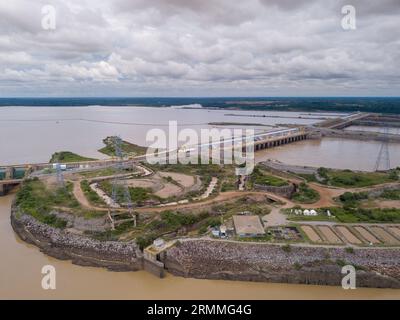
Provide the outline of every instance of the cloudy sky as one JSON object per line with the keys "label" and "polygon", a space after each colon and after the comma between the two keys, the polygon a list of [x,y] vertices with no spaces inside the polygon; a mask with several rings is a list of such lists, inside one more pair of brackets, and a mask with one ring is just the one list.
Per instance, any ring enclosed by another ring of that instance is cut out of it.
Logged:
{"label": "cloudy sky", "polygon": [[[329,95],[354,96],[399,95],[400,89],[400,0],[247,0],[243,1],[223,0],[4,0],[0,2],[0,97],[19,96],[320,96]],[[341,23],[343,16],[341,8],[349,3],[356,8],[356,30],[343,30]],[[49,4],[56,8],[56,30],[44,30],[42,7]]]}

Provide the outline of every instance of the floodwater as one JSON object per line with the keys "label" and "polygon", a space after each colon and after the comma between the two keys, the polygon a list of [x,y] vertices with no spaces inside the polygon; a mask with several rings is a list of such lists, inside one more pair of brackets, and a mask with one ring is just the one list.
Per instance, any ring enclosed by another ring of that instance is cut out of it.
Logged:
{"label": "floodwater", "polygon": [[[67,261],[56,260],[45,255],[36,248],[23,242],[14,234],[9,221],[11,203],[13,195],[0,198],[0,299],[90,299],[278,299],[400,299],[400,290],[380,289],[365,289],[347,290],[337,287],[295,285],[226,281],[186,279],[169,275],[162,280],[144,272],[114,273],[103,269],[75,266]],[[196,128],[207,127],[206,123],[219,121],[230,122],[262,123],[266,125],[274,125],[280,123],[314,123],[314,120],[298,119],[245,117],[256,112],[242,112],[244,117],[226,117],[226,111],[193,110],[160,108],[91,107],[77,108],[0,108],[0,164],[36,162],[48,161],[52,152],[66,150],[93,157],[103,157],[96,150],[102,147],[101,141],[105,136],[118,134],[124,139],[143,145],[147,129],[158,126],[163,129],[169,120],[176,120],[184,127]],[[345,166],[354,169],[360,169],[360,165],[368,169],[374,163],[380,143],[330,139],[319,141],[306,141],[269,150],[262,152],[260,157],[275,158],[289,163],[332,167]],[[57,273],[57,290],[46,291],[41,288],[41,268],[49,264],[54,265]],[[394,163],[400,159],[399,146],[393,146]],[[291,115],[295,113],[278,113],[264,112],[259,114]],[[105,123],[100,121],[116,122]]]}

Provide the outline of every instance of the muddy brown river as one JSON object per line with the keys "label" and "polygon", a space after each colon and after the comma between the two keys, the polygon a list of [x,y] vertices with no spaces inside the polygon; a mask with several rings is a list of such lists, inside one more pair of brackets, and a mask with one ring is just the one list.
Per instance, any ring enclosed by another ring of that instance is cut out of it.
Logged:
{"label": "muddy brown river", "polygon": [[[22,242],[14,233],[10,225],[10,207],[13,195],[0,198],[0,299],[400,299],[400,290],[384,289],[358,289],[349,291],[338,287],[296,285],[227,281],[223,281],[188,279],[168,275],[165,279],[159,279],[145,272],[130,272],[120,273],[110,272],[104,269],[76,266],[68,261],[62,261],[51,258],[43,254],[35,247]],[[41,270],[43,266],[51,264],[56,268],[56,290],[47,291],[42,289],[41,284],[42,277]]]}
{"label": "muddy brown river", "polygon": [[[400,299],[400,290],[380,289],[359,289],[347,291],[337,287],[296,285],[188,279],[168,275],[165,279],[159,279],[145,272],[114,273],[102,269],[76,266],[68,261],[62,261],[51,258],[43,254],[35,247],[22,242],[14,233],[10,225],[10,207],[13,195],[0,198],[0,299],[89,299],[241,299]],[[96,150],[102,146],[101,140],[108,135],[120,134],[123,138],[142,145],[145,135],[147,123],[165,125],[167,119],[176,120],[194,127],[200,127],[211,121],[262,122],[267,126],[290,121],[285,119],[257,118],[248,118],[243,111],[243,117],[227,117],[224,111],[192,110],[173,110],[165,108],[118,108],[101,107],[79,108],[0,108],[0,164],[35,162],[48,161],[53,151],[68,150],[92,157],[103,157]],[[321,141],[306,141],[270,150],[261,154],[259,158],[273,158],[295,164],[357,168],[361,166],[368,171],[372,167],[380,147],[379,143],[331,139],[325,139]],[[57,273],[57,290],[46,291],[41,288],[41,268],[49,264],[54,265]],[[400,165],[400,146],[396,145],[391,148],[394,165]],[[311,120],[292,120],[297,123],[313,123]],[[293,114],[281,112],[282,117]],[[102,123],[105,119],[113,123]]]}

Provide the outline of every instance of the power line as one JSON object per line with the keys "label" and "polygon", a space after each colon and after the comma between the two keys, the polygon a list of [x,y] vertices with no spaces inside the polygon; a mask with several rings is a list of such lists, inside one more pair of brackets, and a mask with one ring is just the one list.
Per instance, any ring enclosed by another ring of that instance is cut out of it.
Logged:
{"label": "power line", "polygon": [[375,171],[378,171],[379,169],[384,170],[390,170],[390,163],[389,142],[389,129],[386,125],[384,128],[384,133],[381,146],[378,155],[375,165]]}

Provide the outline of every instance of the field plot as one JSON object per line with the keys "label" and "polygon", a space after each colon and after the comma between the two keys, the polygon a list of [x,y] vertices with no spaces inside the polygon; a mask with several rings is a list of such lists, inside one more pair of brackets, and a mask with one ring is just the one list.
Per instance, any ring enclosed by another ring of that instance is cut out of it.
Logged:
{"label": "field plot", "polygon": [[336,226],[336,228],[338,231],[338,232],[342,234],[344,238],[348,243],[355,244],[362,244],[363,242],[354,235],[347,227],[343,226]]}
{"label": "field plot", "polygon": [[340,238],[336,235],[330,227],[326,226],[318,226],[319,231],[320,231],[328,243],[334,243],[336,244],[343,243]]}
{"label": "field plot", "polygon": [[393,234],[399,238],[400,238],[400,228],[398,227],[389,227],[388,230]]}
{"label": "field plot", "polygon": [[316,232],[312,227],[308,226],[301,226],[301,228],[305,233],[309,239],[313,242],[323,242],[319,235]]}
{"label": "field plot", "polygon": [[370,243],[375,244],[379,244],[380,242],[376,237],[369,232],[363,227],[359,226],[354,227],[354,229],[361,234],[361,236],[365,239]]}
{"label": "field plot", "polygon": [[387,244],[392,245],[396,245],[400,243],[399,241],[390,234],[380,227],[370,227],[370,230],[375,234]]}

